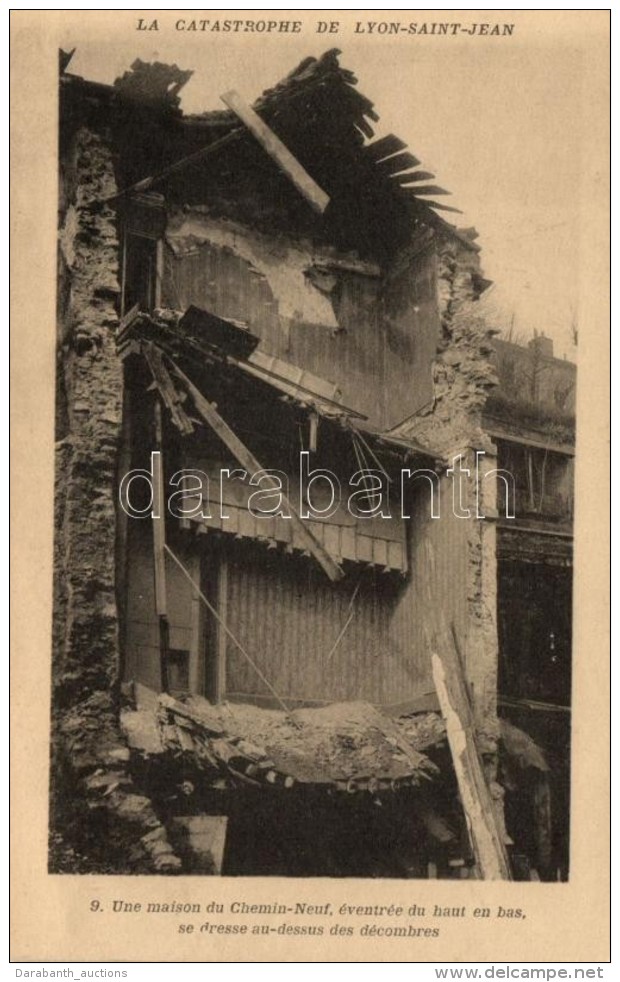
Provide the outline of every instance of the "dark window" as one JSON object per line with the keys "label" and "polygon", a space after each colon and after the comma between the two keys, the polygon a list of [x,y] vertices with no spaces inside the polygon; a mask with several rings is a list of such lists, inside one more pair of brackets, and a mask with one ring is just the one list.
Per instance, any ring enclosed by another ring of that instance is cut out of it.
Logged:
{"label": "dark window", "polygon": [[128,232],[125,243],[125,258],[123,308],[124,314],[137,304],[143,310],[150,310],[155,306],[156,298],[157,254],[157,240]]}
{"label": "dark window", "polygon": [[571,692],[571,640],[572,572],[570,568],[548,566],[544,564],[511,561],[498,563],[498,625],[500,656],[499,689],[502,695],[570,706]]}

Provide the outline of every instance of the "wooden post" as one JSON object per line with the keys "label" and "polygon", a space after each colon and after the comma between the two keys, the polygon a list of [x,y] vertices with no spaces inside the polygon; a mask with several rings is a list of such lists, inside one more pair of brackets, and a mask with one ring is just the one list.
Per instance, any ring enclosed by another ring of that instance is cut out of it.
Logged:
{"label": "wooden post", "polygon": [[165,556],[165,501],[162,450],[163,444],[161,402],[156,398],[155,407],[155,441],[158,452],[154,457],[153,478],[153,538],[156,612],[158,617],[159,627],[160,669],[161,688],[164,693],[169,693],[168,663],[169,643],[169,625],[167,613],[167,602]]}
{"label": "wooden post", "polygon": [[494,807],[489,788],[486,782],[475,739],[473,714],[462,668],[452,633],[445,628],[439,632],[433,642],[432,659],[433,678],[443,716],[446,722],[447,735],[472,846],[481,878],[487,880],[511,880],[508,860],[501,833],[497,825]]}

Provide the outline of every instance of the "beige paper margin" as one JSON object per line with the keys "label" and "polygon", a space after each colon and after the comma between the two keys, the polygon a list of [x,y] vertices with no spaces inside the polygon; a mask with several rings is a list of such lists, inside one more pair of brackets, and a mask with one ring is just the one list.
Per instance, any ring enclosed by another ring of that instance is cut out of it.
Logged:
{"label": "beige paper margin", "polygon": [[[12,563],[12,958],[16,961],[502,961],[606,961],[609,956],[609,819],[608,494],[608,106],[609,19],[607,11],[376,11],[377,19],[514,20],[521,42],[528,37],[538,44],[560,36],[584,51],[583,102],[583,181],[575,191],[575,207],[580,209],[582,254],[578,405],[572,864],[570,884],[370,880],[62,876],[46,874],[53,504],[54,325],[56,196],[57,51],[61,25],[87,17],[106,41],[131,34],[138,11],[29,11],[11,13],[12,149]],[[436,921],[442,928],[439,940],[251,939],[178,935],[178,922],[208,917],[90,914],[90,899],[97,898],[109,909],[112,900],[146,901],[290,903],[301,902],[463,906],[520,907],[528,914],[525,920]],[[373,11],[274,11],[272,16],[298,19],[372,17]],[[260,38],[248,35],[243,44],[260,58]],[[270,11],[221,11],[257,18]],[[215,11],[189,11],[185,14],[217,16]],[[444,49],[444,71],[450,71],[449,53]],[[184,11],[152,11],[155,17]],[[317,49],[315,38],[308,40],[307,50]],[[165,43],[160,42],[160,58],[166,60]]]}

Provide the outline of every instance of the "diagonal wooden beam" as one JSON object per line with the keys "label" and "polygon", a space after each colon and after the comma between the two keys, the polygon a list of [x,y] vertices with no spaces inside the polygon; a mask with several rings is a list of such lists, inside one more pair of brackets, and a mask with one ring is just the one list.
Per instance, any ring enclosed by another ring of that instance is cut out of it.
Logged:
{"label": "diagonal wooden beam", "polygon": [[329,202],[329,197],[307,172],[279,138],[262,119],[241,97],[236,91],[232,90],[219,97],[234,112],[277,165],[286,175],[316,212],[323,214]]}
{"label": "diagonal wooden beam", "polygon": [[[170,360],[174,373],[191,396],[197,411],[247,472],[253,474],[265,470],[222,417],[213,404],[208,401],[185,374]],[[312,554],[330,579],[335,582],[343,578],[344,574],[341,568],[309,529],[279,486],[273,481],[272,488],[281,494],[288,507],[292,524],[303,546]]]}

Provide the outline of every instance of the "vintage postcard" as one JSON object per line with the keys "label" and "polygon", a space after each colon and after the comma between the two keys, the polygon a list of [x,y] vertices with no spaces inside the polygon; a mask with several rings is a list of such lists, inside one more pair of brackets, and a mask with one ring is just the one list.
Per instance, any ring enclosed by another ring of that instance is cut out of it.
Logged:
{"label": "vintage postcard", "polygon": [[606,961],[609,956],[607,470],[609,12],[599,11],[29,10],[12,13],[14,513],[13,788],[13,958],[18,961]]}

